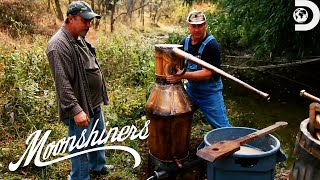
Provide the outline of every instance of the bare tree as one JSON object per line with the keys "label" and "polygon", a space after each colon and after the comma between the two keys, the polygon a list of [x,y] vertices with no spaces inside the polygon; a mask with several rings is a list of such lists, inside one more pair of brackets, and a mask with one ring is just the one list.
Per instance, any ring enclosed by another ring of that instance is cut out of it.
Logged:
{"label": "bare tree", "polygon": [[140,5],[142,7],[140,13],[140,20],[142,23],[143,28],[144,26],[144,6],[143,6],[145,2],[145,0],[141,0]]}
{"label": "bare tree", "polygon": [[[113,16],[115,16],[115,12],[117,7],[117,3],[119,0],[106,0],[106,2],[108,1],[110,6],[111,13],[110,18],[110,28],[112,33],[114,29],[114,24],[117,19],[121,16],[123,15],[127,15],[129,13],[128,10],[125,12],[123,12],[119,14],[115,17]],[[143,7],[148,5],[148,3],[142,5],[141,6],[134,9],[130,10],[130,14],[131,13],[142,8],[143,8]]]}
{"label": "bare tree", "polygon": [[174,11],[175,6],[174,5],[175,1],[167,0],[155,0],[149,5],[150,9],[150,16],[152,20],[154,25],[158,25],[157,24],[162,16],[167,18],[169,17],[169,13]]}
{"label": "bare tree", "polygon": [[108,2],[109,9],[111,10],[110,21],[110,31],[113,32],[114,28],[114,23],[116,19],[114,19],[115,10],[116,6],[116,2],[117,4],[118,0],[113,0],[113,3],[111,2],[112,0],[106,0],[106,2]]}
{"label": "bare tree", "polygon": [[[105,13],[106,5],[105,0],[97,0],[96,3],[97,4],[96,7],[99,8],[94,11],[101,15],[103,15]],[[94,28],[97,29],[100,23],[100,20],[96,20],[95,25],[94,23]]]}
{"label": "bare tree", "polygon": [[135,6],[136,0],[126,0],[126,7],[128,20],[131,22],[132,14],[134,6]]}
{"label": "bare tree", "polygon": [[157,1],[157,0],[153,3],[152,4],[152,8],[151,6],[152,13],[151,17],[153,21],[153,24],[156,24],[157,22],[157,17],[161,7],[163,3],[163,0]]}
{"label": "bare tree", "polygon": [[62,21],[64,20],[62,11],[61,10],[60,4],[59,0],[54,0],[56,9],[57,18]]}

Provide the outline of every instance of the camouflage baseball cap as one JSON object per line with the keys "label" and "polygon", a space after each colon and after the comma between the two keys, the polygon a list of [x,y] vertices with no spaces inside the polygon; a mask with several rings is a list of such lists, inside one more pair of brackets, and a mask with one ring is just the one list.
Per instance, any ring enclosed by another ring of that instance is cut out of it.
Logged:
{"label": "camouflage baseball cap", "polygon": [[101,16],[93,12],[93,11],[90,5],[87,3],[83,1],[74,1],[68,6],[67,13],[67,17],[69,14],[74,15],[78,15],[85,19],[90,19],[95,18],[100,19],[101,17]]}
{"label": "camouflage baseball cap", "polygon": [[187,23],[192,24],[201,24],[205,22],[206,20],[205,14],[202,12],[198,10],[196,10],[191,12],[190,12],[187,18]]}

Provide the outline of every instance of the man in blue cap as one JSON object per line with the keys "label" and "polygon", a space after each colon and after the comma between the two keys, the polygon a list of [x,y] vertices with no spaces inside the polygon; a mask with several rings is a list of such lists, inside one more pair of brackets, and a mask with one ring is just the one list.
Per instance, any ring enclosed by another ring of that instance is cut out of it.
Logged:
{"label": "man in blue cap", "polygon": [[[84,138],[88,140],[90,132],[94,130],[99,132],[98,137],[100,137],[105,128],[104,118],[100,106],[101,103],[108,104],[108,99],[105,82],[103,75],[97,61],[95,50],[85,39],[87,33],[94,18],[101,19],[100,15],[94,13],[90,5],[83,1],[74,1],[68,6],[67,13],[67,17],[64,24],[59,30],[49,41],[46,52],[48,57],[51,70],[54,78],[57,95],[57,102],[60,120],[70,127],[68,127],[68,137],[76,137],[75,143],[83,136],[82,133],[85,132]],[[71,168],[70,179],[85,180],[90,179],[89,173],[98,174],[106,174],[108,170],[112,169],[113,165],[106,165],[105,150],[101,150],[79,155],[71,158]],[[92,146],[81,148],[75,148],[69,153],[71,154],[94,148],[104,146],[104,144],[93,147]],[[105,132],[102,136],[106,136]],[[95,123],[98,126],[94,127]]]}

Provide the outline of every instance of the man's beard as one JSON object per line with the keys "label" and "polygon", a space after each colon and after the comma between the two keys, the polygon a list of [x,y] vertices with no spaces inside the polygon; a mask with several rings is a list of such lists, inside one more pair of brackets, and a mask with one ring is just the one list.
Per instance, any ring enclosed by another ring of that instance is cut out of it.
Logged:
{"label": "man's beard", "polygon": [[90,29],[84,29],[79,32],[79,36],[85,37],[87,33],[89,30]]}

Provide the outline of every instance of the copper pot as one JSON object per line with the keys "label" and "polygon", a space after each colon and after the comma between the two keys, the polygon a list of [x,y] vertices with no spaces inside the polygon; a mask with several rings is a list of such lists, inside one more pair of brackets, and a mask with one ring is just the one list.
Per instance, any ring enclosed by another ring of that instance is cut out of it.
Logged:
{"label": "copper pot", "polygon": [[172,49],[172,47],[177,47],[180,45],[156,45],[155,51],[156,57],[156,82],[154,87],[150,94],[149,98],[146,105],[146,113],[148,120],[150,120],[148,141],[150,152],[154,157],[160,160],[169,162],[186,157],[188,153],[190,136],[193,113],[192,104],[181,82],[180,83],[172,84],[167,83],[165,79],[167,75],[175,74],[175,67],[180,65],[181,60],[170,56],[166,51],[168,49]]}

